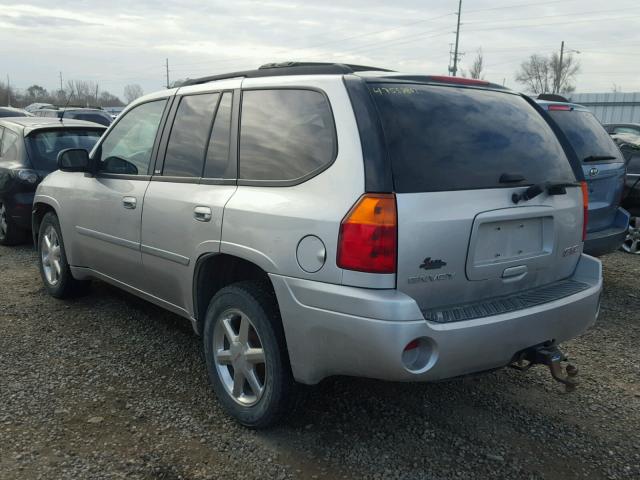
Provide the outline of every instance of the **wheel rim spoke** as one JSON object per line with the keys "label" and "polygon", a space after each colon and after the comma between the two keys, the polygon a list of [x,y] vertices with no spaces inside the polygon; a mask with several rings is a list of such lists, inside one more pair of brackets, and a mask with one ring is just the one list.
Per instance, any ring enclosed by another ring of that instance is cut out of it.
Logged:
{"label": "wheel rim spoke", "polygon": [[233,396],[237,398],[241,397],[243,393],[245,377],[244,372],[239,369],[234,369],[233,383],[232,392]]}
{"label": "wheel rim spoke", "polygon": [[264,387],[260,383],[258,379],[254,370],[251,370],[246,373],[246,379],[249,386],[256,398],[258,399],[261,397]]}
{"label": "wheel rim spoke", "polygon": [[249,328],[250,324],[247,318],[243,315],[241,316],[238,337],[238,341],[243,345],[247,345]]}
{"label": "wheel rim spoke", "polygon": [[232,361],[232,355],[230,351],[228,350],[221,350],[216,353],[216,357],[218,362],[223,365],[231,365]]}
{"label": "wheel rim spoke", "polygon": [[265,363],[265,359],[264,352],[262,348],[248,348],[245,353],[245,358],[248,363],[255,364]]}
{"label": "wheel rim spoke", "polygon": [[237,336],[232,327],[231,322],[232,317],[228,317],[223,320],[222,321],[224,328],[224,333],[226,336],[229,342],[232,343],[236,340]]}

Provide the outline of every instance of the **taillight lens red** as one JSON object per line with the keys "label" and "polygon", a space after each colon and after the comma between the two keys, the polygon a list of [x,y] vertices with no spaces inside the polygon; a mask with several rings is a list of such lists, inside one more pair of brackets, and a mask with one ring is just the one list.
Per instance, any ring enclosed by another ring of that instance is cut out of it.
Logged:
{"label": "taillight lens red", "polygon": [[395,273],[396,269],[397,241],[397,221],[396,200],[394,194],[366,194],[361,197],[344,218],[341,224],[338,245],[337,265],[341,268],[372,273]]}
{"label": "taillight lens red", "polygon": [[548,106],[548,110],[553,111],[568,111],[572,110],[572,107],[568,105],[551,104]]}
{"label": "taillight lens red", "polygon": [[588,215],[588,187],[586,181],[582,181],[581,186],[583,201],[583,224],[582,237],[582,241],[586,240],[587,231]]}

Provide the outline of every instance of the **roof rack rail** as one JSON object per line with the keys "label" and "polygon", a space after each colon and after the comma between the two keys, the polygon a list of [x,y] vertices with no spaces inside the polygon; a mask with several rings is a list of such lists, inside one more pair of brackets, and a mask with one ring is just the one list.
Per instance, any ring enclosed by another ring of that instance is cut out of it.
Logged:
{"label": "roof rack rail", "polygon": [[293,75],[328,74],[347,74],[364,71],[378,71],[391,72],[392,70],[377,67],[347,64],[318,62],[282,62],[280,63],[267,63],[254,70],[247,70],[209,76],[187,80],[181,86],[197,85],[213,81],[240,77],[247,78],[252,78],[276,76]]}

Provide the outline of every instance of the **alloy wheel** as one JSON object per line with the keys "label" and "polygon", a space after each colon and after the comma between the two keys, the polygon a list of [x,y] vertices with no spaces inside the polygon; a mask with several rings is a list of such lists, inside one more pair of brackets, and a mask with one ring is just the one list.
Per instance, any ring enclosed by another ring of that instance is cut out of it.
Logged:
{"label": "alloy wheel", "polygon": [[635,254],[640,254],[640,217],[631,217],[629,224],[628,234],[622,245],[622,248],[625,252]]}
{"label": "alloy wheel", "polygon": [[44,233],[41,244],[41,258],[43,269],[47,282],[52,286],[58,283],[62,274],[62,266],[61,247],[58,235],[55,229],[52,225],[48,225]]}
{"label": "alloy wheel", "polygon": [[215,325],[213,339],[213,349],[215,366],[220,380],[228,394],[239,404],[246,407],[254,405],[259,401],[264,393],[266,384],[266,359],[261,340],[254,325],[246,314],[236,309],[229,309],[221,314]]}

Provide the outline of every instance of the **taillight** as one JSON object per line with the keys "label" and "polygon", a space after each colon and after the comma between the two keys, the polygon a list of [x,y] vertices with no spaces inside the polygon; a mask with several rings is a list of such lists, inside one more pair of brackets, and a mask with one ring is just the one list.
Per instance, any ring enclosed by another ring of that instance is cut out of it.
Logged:
{"label": "taillight", "polygon": [[583,224],[582,237],[582,241],[585,241],[587,232],[588,214],[588,187],[586,181],[582,181],[581,186],[583,202]]}
{"label": "taillight", "polygon": [[344,218],[341,224],[338,245],[337,265],[341,268],[372,273],[395,273],[396,269],[397,241],[397,223],[396,202],[394,194],[366,194],[361,197]]}

